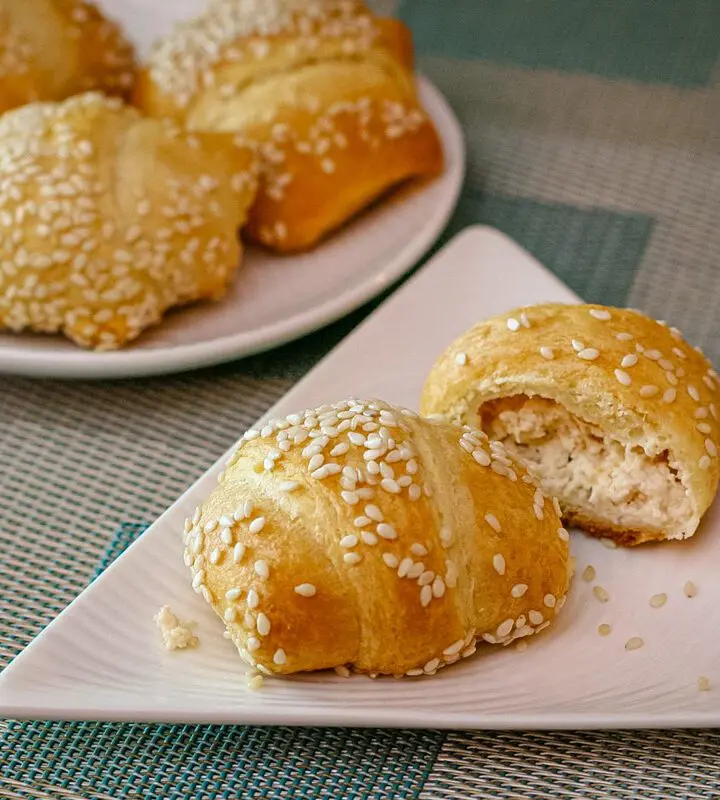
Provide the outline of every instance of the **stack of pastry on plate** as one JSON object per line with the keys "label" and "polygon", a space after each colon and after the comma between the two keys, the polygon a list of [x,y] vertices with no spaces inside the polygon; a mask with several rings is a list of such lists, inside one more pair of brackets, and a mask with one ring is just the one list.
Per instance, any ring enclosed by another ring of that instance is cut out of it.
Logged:
{"label": "stack of pastry on plate", "polygon": [[678,331],[628,309],[548,304],[520,309],[479,324],[451,345],[429,374],[419,406],[424,417],[378,400],[348,399],[271,421],[246,433],[228,461],[215,490],[185,523],[184,556],[195,591],[211,604],[243,659],[260,673],[283,674],[333,667],[339,672],[425,676],[474,653],[478,642],[507,645],[541,632],[552,623],[566,601],[572,564],[565,522],[622,546],[692,537],[716,494],[720,469],[720,383],[708,360],[684,341]]}
{"label": "stack of pastry on plate", "polygon": [[399,21],[374,17],[360,0],[213,0],[199,17],[182,23],[154,48],[147,63],[137,70],[132,48],[117,28],[86,0],[0,0],[0,123],[0,328],[64,334],[81,346],[106,350],[120,347],[157,322],[169,307],[223,295],[241,260],[238,230],[273,250],[288,252],[312,247],[393,186],[411,177],[437,174],[442,168],[442,149],[435,129],[416,98],[410,35]]}

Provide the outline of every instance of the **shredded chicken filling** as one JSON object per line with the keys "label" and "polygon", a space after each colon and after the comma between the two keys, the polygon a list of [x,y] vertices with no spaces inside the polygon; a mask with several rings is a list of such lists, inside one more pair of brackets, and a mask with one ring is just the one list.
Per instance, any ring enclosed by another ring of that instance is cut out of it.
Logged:
{"label": "shredded chicken filling", "polygon": [[654,529],[679,533],[693,512],[686,491],[669,461],[667,452],[649,457],[641,447],[626,445],[605,435],[598,429],[578,418],[553,401],[538,397],[516,396],[486,403],[479,410],[479,421],[490,438],[502,441],[508,450],[519,459],[538,480],[547,494],[557,496],[565,511],[604,521],[630,529]]}

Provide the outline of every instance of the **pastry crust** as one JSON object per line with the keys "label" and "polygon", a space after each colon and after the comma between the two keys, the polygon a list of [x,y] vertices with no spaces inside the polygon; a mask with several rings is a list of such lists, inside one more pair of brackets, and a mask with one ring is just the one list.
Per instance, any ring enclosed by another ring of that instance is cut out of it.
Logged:
{"label": "pastry crust", "polygon": [[563,604],[569,581],[568,539],[553,505],[497,444],[491,448],[484,434],[418,418],[416,414],[383,403],[353,399],[269,422],[260,430],[249,430],[231,456],[218,486],[185,525],[185,564],[191,568],[193,586],[223,620],[243,659],[263,672],[281,674],[343,666],[371,674],[427,675],[474,652],[476,639],[505,644],[547,627]]}
{"label": "pastry crust", "polygon": [[116,24],[105,18],[93,3],[82,0],[0,0],[0,113],[21,105],[37,101],[62,100],[72,95],[92,90],[127,97],[132,89],[135,75],[134,50]]}
{"label": "pastry crust", "polygon": [[[623,448],[630,458],[646,458],[647,469],[674,474],[684,510],[662,525],[650,518],[631,525],[622,524],[614,515],[574,504],[558,492],[565,519],[597,535],[608,536],[623,544],[692,536],[716,494],[719,472],[717,453],[720,442],[718,378],[707,359],[684,341],[679,331],[652,320],[637,311],[593,305],[546,304],[518,309],[480,323],[457,339],[437,361],[423,389],[421,409],[424,414],[438,414],[458,423],[482,424],[483,412],[501,399],[517,398],[558,405],[567,418],[591,429],[592,438]],[[537,473],[546,489],[554,475]],[[589,484],[608,478],[601,469]],[[538,438],[534,446],[547,444]]]}
{"label": "pastry crust", "polygon": [[0,326],[16,331],[61,332],[80,345],[104,350],[120,347],[160,320],[165,310],[175,305],[221,297],[239,264],[241,252],[237,232],[253,199],[256,183],[256,164],[252,151],[236,147],[231,137],[219,134],[186,134],[172,121],[148,120],[119,100],[97,93],[86,93],[57,104],[31,104],[5,114],[0,120],[0,295]]}
{"label": "pastry crust", "polygon": [[264,178],[248,226],[249,235],[278,251],[306,250],[394,185],[410,177],[437,174],[442,170],[442,149],[434,126],[418,103],[412,70],[412,45],[409,31],[397,20],[374,18],[362,3],[355,0],[262,0],[215,0],[203,15],[182,25],[156,46],[146,69],[141,71],[135,97],[139,106],[152,115],[170,115],[184,120],[191,129],[234,131],[259,144]]}

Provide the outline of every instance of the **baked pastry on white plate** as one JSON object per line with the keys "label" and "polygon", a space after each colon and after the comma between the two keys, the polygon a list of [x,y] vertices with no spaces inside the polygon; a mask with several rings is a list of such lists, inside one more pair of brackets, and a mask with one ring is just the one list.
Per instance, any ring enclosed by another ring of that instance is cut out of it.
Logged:
{"label": "baked pastry on white plate", "polygon": [[192,587],[212,605],[244,660],[262,672],[283,674],[329,668],[395,676],[429,674],[474,652],[476,639],[503,645],[541,631],[551,623],[566,599],[570,568],[568,535],[561,525],[556,507],[499,444],[490,444],[482,433],[420,418],[416,414],[381,402],[351,399],[268,422],[261,430],[250,430],[232,455],[217,487],[185,524],[185,564],[192,570]]}
{"label": "baked pastry on white plate", "polygon": [[458,338],[442,355],[426,380],[421,403],[422,413],[479,427],[524,463],[548,494],[558,497],[565,521],[623,545],[692,536],[716,494],[720,469],[718,464],[720,395],[718,379],[708,360],[684,341],[680,332],[633,310],[590,305],[547,304],[520,308],[480,323]]}

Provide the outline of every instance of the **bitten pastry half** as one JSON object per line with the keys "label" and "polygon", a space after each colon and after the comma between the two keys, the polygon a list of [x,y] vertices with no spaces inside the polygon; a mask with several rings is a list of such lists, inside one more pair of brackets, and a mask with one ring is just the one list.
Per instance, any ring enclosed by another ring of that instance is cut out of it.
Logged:
{"label": "bitten pastry half", "polygon": [[436,175],[442,170],[443,150],[432,122],[419,103],[412,70],[412,45],[409,31],[399,21],[374,17],[359,0],[279,0],[271,3],[242,0],[215,0],[199,18],[183,23],[156,46],[138,80],[136,101],[147,113],[182,118],[191,129],[233,131],[259,144],[264,178],[250,216],[248,231],[252,237],[281,252],[308,249],[391,187],[411,177]]}
{"label": "bitten pastry half", "polygon": [[135,67],[133,48],[115,23],[105,18],[95,4],[81,0],[0,0],[0,112],[35,101],[63,100],[72,95],[92,90],[128,97],[134,83]]}
{"label": "bitten pastry half", "polygon": [[232,137],[218,134],[186,134],[174,122],[143,119],[138,111],[99,93],[86,93],[57,104],[30,104],[0,117],[0,328],[51,333],[61,332],[83,347],[114,350],[138,336],[145,328],[158,322],[169,307],[198,300],[220,298],[239,264],[241,253],[237,232],[253,199],[256,183],[256,166],[253,152],[235,146]]}
{"label": "bitten pastry half", "polygon": [[624,545],[692,536],[716,494],[720,469],[718,465],[720,393],[718,379],[708,360],[685,342],[679,332],[636,311],[592,305],[548,304],[522,308],[480,323],[456,340],[436,363],[425,384],[421,404],[422,412],[479,427],[525,464],[547,493],[558,497],[565,521]]}
{"label": "bitten pastry half", "polygon": [[565,600],[569,579],[568,534],[561,526],[557,510],[499,444],[490,444],[483,433],[421,419],[415,413],[380,402],[351,399],[267,422],[261,429],[248,431],[232,455],[216,489],[185,523],[185,562],[192,572],[192,587],[212,605],[244,660],[262,672],[283,674],[334,667],[372,674],[427,675],[474,652],[476,640],[502,645],[543,630],[552,622]]}

